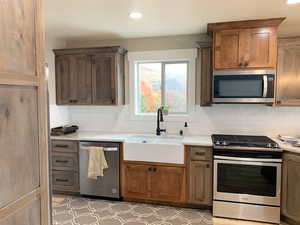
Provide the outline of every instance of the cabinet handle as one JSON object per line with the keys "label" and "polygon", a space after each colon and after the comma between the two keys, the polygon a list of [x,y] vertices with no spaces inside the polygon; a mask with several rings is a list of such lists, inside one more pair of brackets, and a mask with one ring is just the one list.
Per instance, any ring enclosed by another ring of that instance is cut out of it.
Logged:
{"label": "cabinet handle", "polygon": [[244,65],[244,66],[248,66],[249,64],[249,62],[245,62]]}
{"label": "cabinet handle", "polygon": [[68,179],[56,179],[56,181],[61,182],[68,182]]}
{"label": "cabinet handle", "polygon": [[243,62],[241,62],[240,61],[239,66],[243,66]]}
{"label": "cabinet handle", "polygon": [[55,147],[62,148],[68,148],[70,146],[66,145],[55,145]]}
{"label": "cabinet handle", "polygon": [[151,167],[147,169],[149,170],[147,171],[150,171],[151,173],[152,169]]}
{"label": "cabinet handle", "polygon": [[158,170],[155,168],[153,168],[153,172],[156,172]]}
{"label": "cabinet handle", "polygon": [[195,154],[198,156],[202,156],[206,154],[203,152],[196,152]]}
{"label": "cabinet handle", "polygon": [[68,102],[73,103],[77,103],[79,101],[77,100],[71,100]]}
{"label": "cabinet handle", "polygon": [[206,168],[210,168],[210,164],[206,164]]}
{"label": "cabinet handle", "polygon": [[280,104],[283,102],[279,100],[275,103]]}
{"label": "cabinet handle", "polygon": [[67,163],[69,161],[65,160],[56,160],[57,163]]}

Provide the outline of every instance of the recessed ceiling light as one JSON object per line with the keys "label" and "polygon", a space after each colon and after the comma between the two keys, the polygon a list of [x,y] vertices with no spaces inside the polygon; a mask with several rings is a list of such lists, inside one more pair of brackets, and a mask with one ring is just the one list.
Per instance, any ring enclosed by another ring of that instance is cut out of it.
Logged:
{"label": "recessed ceiling light", "polygon": [[300,3],[300,0],[287,0],[287,4],[295,4]]}
{"label": "recessed ceiling light", "polygon": [[141,19],[143,16],[143,14],[139,12],[131,12],[130,14],[129,12],[129,17],[132,19]]}

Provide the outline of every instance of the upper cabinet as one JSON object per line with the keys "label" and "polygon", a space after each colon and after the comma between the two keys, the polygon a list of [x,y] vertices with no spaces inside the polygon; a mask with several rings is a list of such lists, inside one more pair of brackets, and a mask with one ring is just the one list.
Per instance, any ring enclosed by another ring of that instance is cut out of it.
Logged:
{"label": "upper cabinet", "polygon": [[300,106],[300,94],[299,90],[300,84],[300,37],[293,38],[287,38],[279,39],[278,46],[278,54],[277,77],[277,85],[276,104],[280,106]]}
{"label": "upper cabinet", "polygon": [[56,99],[58,105],[117,105],[124,104],[124,56],[125,50],[119,47],[103,47],[102,48],[68,49],[54,50],[56,56],[55,60],[56,68]]}
{"label": "upper cabinet", "polygon": [[213,38],[213,70],[239,69],[257,69],[276,68],[277,58],[277,28],[284,18],[278,18],[274,19],[245,21],[218,23],[208,24],[208,32]]}

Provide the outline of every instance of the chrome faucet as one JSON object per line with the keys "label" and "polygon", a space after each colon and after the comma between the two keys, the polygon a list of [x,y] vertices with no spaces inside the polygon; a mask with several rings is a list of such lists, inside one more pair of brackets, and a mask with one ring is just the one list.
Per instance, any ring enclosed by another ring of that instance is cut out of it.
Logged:
{"label": "chrome faucet", "polygon": [[160,129],[160,122],[164,122],[163,115],[163,111],[162,107],[158,109],[157,112],[157,122],[156,135],[159,136],[161,135],[161,132],[166,132],[166,129]]}

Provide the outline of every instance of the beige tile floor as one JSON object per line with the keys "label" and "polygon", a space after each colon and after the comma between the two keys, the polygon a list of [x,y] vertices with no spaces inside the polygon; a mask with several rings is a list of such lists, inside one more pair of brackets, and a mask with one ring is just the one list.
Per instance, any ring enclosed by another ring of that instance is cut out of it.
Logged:
{"label": "beige tile floor", "polygon": [[[189,209],[163,206],[146,204],[121,202],[115,201],[109,201],[96,199],[92,199],[59,195],[55,195],[53,198],[53,225],[151,225],[229,225],[268,225],[265,223],[260,223],[226,219],[213,218],[210,211],[205,210]],[[282,223],[282,225],[286,225],[288,224]]]}

